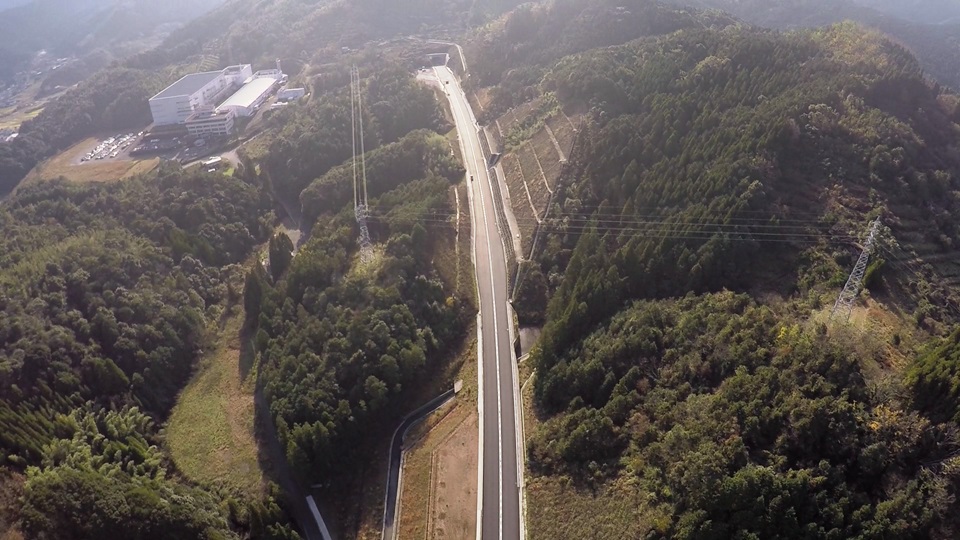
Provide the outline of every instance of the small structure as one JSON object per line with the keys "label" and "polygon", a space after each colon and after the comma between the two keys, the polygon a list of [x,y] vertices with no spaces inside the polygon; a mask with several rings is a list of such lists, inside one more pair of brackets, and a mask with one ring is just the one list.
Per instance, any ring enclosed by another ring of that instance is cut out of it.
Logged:
{"label": "small structure", "polygon": [[192,114],[185,122],[189,134],[196,137],[217,136],[226,136],[233,132],[235,114],[233,110],[229,109],[223,111],[219,110],[206,109]]}
{"label": "small structure", "polygon": [[284,88],[279,91],[278,96],[278,100],[283,101],[291,101],[299,99],[305,96],[306,92],[305,88]]}

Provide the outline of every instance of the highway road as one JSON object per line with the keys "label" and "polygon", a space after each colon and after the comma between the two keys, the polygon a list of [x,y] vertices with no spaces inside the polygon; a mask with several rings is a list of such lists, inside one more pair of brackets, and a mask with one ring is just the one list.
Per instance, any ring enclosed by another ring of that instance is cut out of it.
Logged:
{"label": "highway road", "polygon": [[447,93],[459,135],[466,169],[472,180],[468,180],[471,193],[474,251],[480,303],[480,396],[481,444],[478,536],[485,540],[521,540],[522,523],[519,460],[523,457],[518,445],[516,398],[519,394],[512,355],[510,320],[508,312],[507,270],[501,234],[498,229],[487,161],[481,148],[476,119],[469,103],[453,72],[445,66],[433,68]]}

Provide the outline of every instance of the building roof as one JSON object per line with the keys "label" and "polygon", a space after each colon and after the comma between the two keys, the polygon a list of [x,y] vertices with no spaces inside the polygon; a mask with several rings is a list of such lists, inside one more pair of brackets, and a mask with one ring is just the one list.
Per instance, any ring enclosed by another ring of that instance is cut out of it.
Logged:
{"label": "building roof", "polygon": [[160,99],[193,94],[199,90],[204,86],[222,75],[222,71],[211,71],[209,72],[203,72],[186,75],[153,97],[152,99]]}
{"label": "building roof", "polygon": [[251,107],[257,99],[258,99],[275,85],[277,81],[271,78],[259,78],[253,80],[246,84],[239,90],[218,106],[218,108],[231,107]]}
{"label": "building roof", "polygon": [[201,110],[193,113],[186,119],[186,123],[194,122],[229,116],[231,115],[231,111],[219,111],[210,109],[208,110]]}

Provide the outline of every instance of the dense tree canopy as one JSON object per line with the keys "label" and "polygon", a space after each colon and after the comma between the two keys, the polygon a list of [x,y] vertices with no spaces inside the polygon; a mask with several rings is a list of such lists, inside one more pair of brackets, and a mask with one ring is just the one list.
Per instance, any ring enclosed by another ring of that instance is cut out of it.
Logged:
{"label": "dense tree canopy", "polygon": [[[236,511],[225,512],[224,502],[229,496],[186,485],[177,478],[159,447],[158,430],[208,342],[210,322],[217,321],[227,303],[241,299],[243,274],[240,265],[270,229],[262,218],[267,210],[257,187],[217,174],[163,166],[158,172],[122,183],[75,185],[59,181],[26,185],[0,207],[0,269],[0,456],[4,465],[28,468],[20,526],[27,538],[234,538],[249,530],[266,539],[268,527],[281,535],[286,528],[284,513],[233,501]],[[256,527],[250,521],[251,512],[261,516]]]}
{"label": "dense tree canopy", "polygon": [[[370,427],[394,416],[409,384],[413,389],[460,339],[469,316],[461,299],[453,297],[430,263],[438,245],[418,222],[431,215],[447,211],[449,181],[426,168],[430,160],[420,163],[420,178],[395,187],[370,202],[383,213],[375,217],[371,232],[377,245],[372,262],[358,263],[352,211],[318,219],[309,242],[301,249],[282,280],[273,288],[255,274],[248,279],[248,294],[260,294],[260,299],[247,299],[248,309],[259,309],[258,346],[262,353],[262,383],[291,464],[307,478],[322,479],[351,472],[366,459],[362,451],[343,452],[345,448],[361,448],[378,435]],[[413,139],[425,140],[423,134],[413,134]]]}
{"label": "dense tree canopy", "polygon": [[[303,106],[281,112],[274,117],[273,124],[279,127],[270,144],[265,166],[279,194],[291,200],[297,200],[303,190],[334,167],[351,158],[353,152],[349,87],[343,86],[336,91],[325,94]],[[416,82],[408,72],[394,67],[377,72],[366,81],[362,92],[364,103],[363,113],[365,150],[372,150],[383,144],[393,143],[411,131],[419,129],[441,129],[443,122],[439,107],[430,90]],[[328,209],[305,208],[310,214],[315,215]]]}
{"label": "dense tree canopy", "polygon": [[639,302],[618,313],[608,323],[563,353],[561,361],[537,374],[537,401],[558,414],[539,427],[529,448],[531,466],[540,472],[572,474],[579,482],[600,483],[611,477],[626,477],[669,517],[654,529],[655,537],[686,538],[943,538],[955,523],[950,504],[960,485],[953,458],[960,444],[955,426],[934,424],[914,412],[874,397],[861,375],[854,352],[830,342],[823,333],[787,321],[743,295],[723,293],[668,302]]}

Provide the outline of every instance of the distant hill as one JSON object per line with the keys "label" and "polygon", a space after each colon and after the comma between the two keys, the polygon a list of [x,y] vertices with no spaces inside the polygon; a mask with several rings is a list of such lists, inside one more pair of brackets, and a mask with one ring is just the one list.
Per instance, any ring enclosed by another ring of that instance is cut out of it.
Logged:
{"label": "distant hill", "polygon": [[934,24],[960,23],[960,3],[955,0],[853,0],[858,4],[892,15],[905,20],[916,22]]}
{"label": "distant hill", "polygon": [[0,5],[7,8],[0,17],[0,64],[5,64],[5,69],[0,71],[0,76],[9,76],[37,51],[46,50],[57,56],[79,55],[100,48],[123,54],[145,49],[156,44],[150,39],[165,25],[179,26],[221,4],[225,0],[167,0],[160,2],[149,0],[33,0],[25,3],[19,0]]}
{"label": "distant hill", "polygon": [[906,46],[917,56],[926,72],[941,83],[960,90],[960,18],[960,3],[952,0],[700,0],[667,0],[676,5],[723,10],[752,24],[778,29],[811,28],[851,20],[879,30]]}

